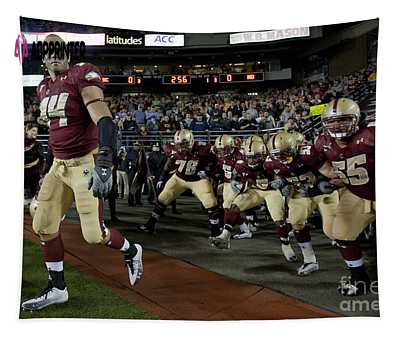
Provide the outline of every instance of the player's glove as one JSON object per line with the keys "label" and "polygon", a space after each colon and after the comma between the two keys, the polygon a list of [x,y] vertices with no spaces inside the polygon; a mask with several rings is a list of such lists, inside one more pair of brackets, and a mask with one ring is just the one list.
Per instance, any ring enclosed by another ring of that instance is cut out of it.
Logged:
{"label": "player's glove", "polygon": [[197,175],[200,179],[207,179],[208,177],[206,173],[206,171],[202,170],[198,172]]}
{"label": "player's glove", "polygon": [[309,194],[309,187],[307,185],[303,184],[299,184],[297,188],[298,193],[303,197],[307,197],[311,196]]}
{"label": "player's glove", "polygon": [[247,190],[248,186],[248,182],[246,180],[246,183],[242,183],[242,181],[235,180],[231,180],[231,186],[232,190],[235,194],[239,194],[244,192]]}
{"label": "player's glove", "polygon": [[97,158],[95,167],[91,177],[89,181],[88,189],[92,189],[94,197],[101,198],[107,198],[112,189],[112,164],[113,166],[112,157],[112,149],[105,147],[100,149],[99,154]]}
{"label": "player's glove", "polygon": [[284,187],[285,183],[282,179],[278,178],[278,179],[271,181],[270,184],[271,188],[276,189],[274,190],[278,190]]}
{"label": "player's glove", "polygon": [[164,182],[163,180],[159,180],[156,185],[157,190],[161,191],[162,187],[164,186]]}
{"label": "player's glove", "polygon": [[324,194],[329,194],[333,192],[336,188],[336,186],[332,184],[327,181],[321,181],[318,183],[318,187],[320,191]]}
{"label": "player's glove", "polygon": [[280,189],[282,196],[288,198],[291,194],[293,190],[293,186],[291,185],[286,185],[284,186]]}

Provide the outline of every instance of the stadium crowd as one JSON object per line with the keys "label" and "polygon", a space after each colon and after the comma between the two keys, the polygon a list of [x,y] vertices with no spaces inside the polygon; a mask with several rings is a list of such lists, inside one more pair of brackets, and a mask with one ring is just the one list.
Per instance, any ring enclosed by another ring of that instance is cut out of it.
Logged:
{"label": "stadium crowd", "polygon": [[[156,134],[160,132],[172,132],[185,128],[189,129],[195,132],[214,131],[239,131],[264,130],[282,127],[287,124],[297,126],[302,130],[310,124],[310,106],[328,102],[334,97],[339,96],[351,97],[351,93],[367,82],[375,70],[374,64],[365,69],[340,78],[335,80],[322,80],[288,88],[271,88],[266,91],[252,94],[220,94],[180,96],[148,94],[134,95],[119,95],[106,98],[113,114],[114,120],[120,131],[129,132],[141,136]],[[25,96],[25,123],[31,123],[36,121],[40,114],[40,109],[35,96]],[[39,133],[47,133],[47,127],[40,126]]]}

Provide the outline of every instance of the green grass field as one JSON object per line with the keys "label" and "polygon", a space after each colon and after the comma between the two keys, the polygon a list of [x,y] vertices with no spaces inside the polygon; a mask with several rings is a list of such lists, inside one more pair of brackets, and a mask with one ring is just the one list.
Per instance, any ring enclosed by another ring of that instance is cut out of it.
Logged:
{"label": "green grass field", "polygon": [[[69,301],[64,304],[50,306],[42,310],[34,312],[25,311],[21,309],[20,316],[21,319],[35,318],[82,318],[125,319],[157,319],[159,318],[134,306],[116,294],[109,288],[97,282],[68,265],[64,262],[65,270],[65,277],[68,287],[69,297]],[[47,272],[42,260],[42,254],[39,246],[24,238],[23,271],[23,277],[21,297],[22,302],[37,295],[43,289],[47,286]]]}

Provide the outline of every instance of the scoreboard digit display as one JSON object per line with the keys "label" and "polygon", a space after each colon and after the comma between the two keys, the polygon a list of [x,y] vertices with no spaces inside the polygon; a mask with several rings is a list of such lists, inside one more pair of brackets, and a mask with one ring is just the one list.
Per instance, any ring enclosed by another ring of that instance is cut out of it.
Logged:
{"label": "scoreboard digit display", "polygon": [[164,75],[162,79],[162,83],[164,84],[179,85],[184,85],[189,84],[191,83],[191,79],[190,75]]}
{"label": "scoreboard digit display", "polygon": [[255,82],[264,81],[264,73],[262,72],[254,72],[250,73],[236,73],[220,74],[219,77],[219,82],[222,83],[226,83],[247,82]]}
{"label": "scoreboard digit display", "polygon": [[[102,82],[106,85],[132,85],[136,84],[138,79],[135,78],[135,76],[111,75],[109,76],[102,76]],[[140,81],[141,83],[141,78]]]}

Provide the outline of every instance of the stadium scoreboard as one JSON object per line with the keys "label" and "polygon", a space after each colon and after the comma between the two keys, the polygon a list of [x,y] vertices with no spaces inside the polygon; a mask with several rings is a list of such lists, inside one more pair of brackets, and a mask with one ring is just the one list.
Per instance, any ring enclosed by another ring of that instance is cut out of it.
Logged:
{"label": "stadium scoreboard", "polygon": [[264,73],[262,72],[253,72],[251,73],[234,73],[220,74],[219,77],[219,82],[222,83],[228,83],[247,82],[264,81]]}
{"label": "stadium scoreboard", "polygon": [[206,85],[216,84],[243,83],[261,82],[265,80],[264,72],[250,72],[248,73],[230,73],[210,74],[176,75],[172,74],[170,75],[152,76],[146,75],[142,76],[126,75],[106,75],[102,76],[102,80],[105,85],[123,85],[127,86],[134,85],[142,85],[150,81],[157,81],[163,85],[191,85],[194,79],[197,84],[201,82]]}
{"label": "stadium scoreboard", "polygon": [[191,82],[191,76],[189,75],[165,75],[163,76],[162,77],[162,82],[163,84],[174,85],[174,84],[181,85],[190,84]]}
{"label": "stadium scoreboard", "polygon": [[138,85],[142,84],[143,80],[142,78],[133,76],[133,75],[126,76],[122,75],[109,75],[105,76],[102,76],[102,82],[106,85],[133,85],[138,84]]}

